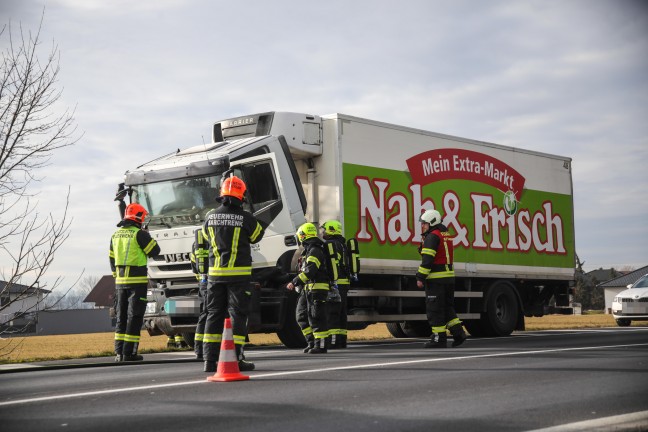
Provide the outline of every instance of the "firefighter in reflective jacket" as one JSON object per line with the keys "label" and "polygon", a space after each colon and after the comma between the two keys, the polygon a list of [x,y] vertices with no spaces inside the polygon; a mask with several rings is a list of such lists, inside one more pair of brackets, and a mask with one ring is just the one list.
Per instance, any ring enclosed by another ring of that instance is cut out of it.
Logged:
{"label": "firefighter in reflective jacket", "polygon": [[461,345],[467,338],[454,307],[455,274],[453,268],[453,244],[447,227],[443,225],[440,213],[436,210],[427,210],[420,217],[421,226],[423,235],[423,241],[419,251],[422,257],[422,262],[416,274],[417,286],[425,289],[427,318],[432,330],[431,340],[424,344],[425,348],[447,348],[447,328],[453,336],[453,347]]}
{"label": "firefighter in reflective jacket", "polygon": [[194,350],[197,360],[203,360],[203,342],[205,325],[207,314],[206,307],[207,299],[207,280],[209,261],[209,244],[203,234],[202,227],[194,231],[194,241],[190,255],[192,269],[198,282],[199,290],[199,296],[202,300],[198,321],[195,332],[194,343]]}
{"label": "firefighter in reflective jacket", "polygon": [[300,273],[287,286],[288,290],[300,289],[300,296],[297,303],[296,318],[308,345],[303,352],[313,354],[322,354],[327,352],[326,341],[328,335],[326,302],[329,292],[329,277],[325,267],[325,255],[322,241],[318,236],[316,225],[309,223],[304,223],[298,230],[296,234],[298,241],[304,248],[300,261]]}
{"label": "firefighter in reflective jacket", "polygon": [[138,203],[131,203],[125,210],[124,219],[117,224],[119,228],[112,236],[110,246],[109,256],[110,264],[116,287],[116,298],[115,361],[142,361],[143,357],[137,354],[143,318],[147,303],[147,287],[148,283],[147,268],[147,257],[152,257],[160,254],[160,248],[156,241],[152,239],[149,233],[141,228],[147,213],[146,209]]}
{"label": "firefighter in reflective jacket", "polygon": [[328,306],[329,344],[329,348],[334,349],[347,347],[347,298],[350,285],[351,271],[349,267],[350,261],[346,245],[346,240],[342,235],[342,224],[336,220],[328,220],[321,226],[323,239],[333,244],[337,255],[338,280],[336,281],[339,298],[329,296]]}
{"label": "firefighter in reflective jacket", "polygon": [[222,204],[206,220],[203,227],[203,233],[209,244],[209,258],[208,281],[206,304],[207,314],[203,339],[204,372],[215,372],[220,350],[225,317],[228,312],[232,322],[233,337],[240,371],[249,371],[254,369],[254,364],[245,361],[243,351],[247,333],[247,321],[251,290],[252,261],[251,245],[260,241],[264,234],[265,229],[254,216],[242,208],[246,186],[240,178],[233,176],[223,180],[218,201]]}

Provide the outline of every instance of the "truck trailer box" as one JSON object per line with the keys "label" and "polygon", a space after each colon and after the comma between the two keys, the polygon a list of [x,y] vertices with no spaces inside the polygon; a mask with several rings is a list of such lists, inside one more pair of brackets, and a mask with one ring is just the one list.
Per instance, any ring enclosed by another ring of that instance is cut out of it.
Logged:
{"label": "truck trailer box", "polygon": [[[537,278],[574,280],[575,262],[571,159],[547,154],[440,134],[338,114],[322,116],[323,134],[323,151],[315,164],[319,215],[312,215],[315,221],[340,219],[347,237],[356,237],[361,245],[363,270],[372,273],[415,273],[420,261],[417,249],[421,236],[418,218],[424,210],[438,209],[454,236],[455,270],[459,276]],[[305,178],[306,163],[301,163],[300,177]]]}

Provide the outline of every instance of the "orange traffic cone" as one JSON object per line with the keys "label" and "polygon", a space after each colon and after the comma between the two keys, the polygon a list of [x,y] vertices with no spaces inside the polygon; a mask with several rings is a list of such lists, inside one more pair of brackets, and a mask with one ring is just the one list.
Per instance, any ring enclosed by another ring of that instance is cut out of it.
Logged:
{"label": "orange traffic cone", "polygon": [[231,322],[230,318],[226,318],[224,324],[223,338],[221,344],[221,348],[219,356],[219,360],[216,373],[212,376],[207,378],[207,381],[215,382],[248,380],[249,376],[241,374],[239,369],[237,356],[236,355]]}

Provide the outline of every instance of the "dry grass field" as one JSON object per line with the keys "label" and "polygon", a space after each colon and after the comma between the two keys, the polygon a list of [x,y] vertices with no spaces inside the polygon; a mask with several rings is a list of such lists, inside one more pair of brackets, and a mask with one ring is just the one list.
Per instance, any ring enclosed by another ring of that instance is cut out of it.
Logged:
{"label": "dry grass field", "polygon": [[[91,334],[39,336],[0,339],[0,363],[10,363],[108,356],[112,355],[114,333],[95,333]],[[594,314],[592,315],[553,315],[540,318],[526,318],[526,330],[565,329],[607,327],[615,327],[616,323],[611,315]],[[364,330],[350,332],[349,340],[370,340],[392,338],[384,324],[375,324]],[[143,331],[140,346],[140,354],[176,350],[166,348],[166,336],[160,336],[152,337]],[[275,334],[255,334],[250,336],[250,343],[258,345],[267,345],[280,344]],[[633,325],[642,325],[642,323],[633,323]]]}

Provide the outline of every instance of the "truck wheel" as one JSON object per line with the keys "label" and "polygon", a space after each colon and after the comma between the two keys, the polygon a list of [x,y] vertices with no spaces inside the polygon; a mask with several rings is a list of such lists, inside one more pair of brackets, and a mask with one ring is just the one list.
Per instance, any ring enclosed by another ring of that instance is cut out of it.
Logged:
{"label": "truck wheel", "polygon": [[476,337],[485,337],[489,336],[489,330],[483,328],[481,320],[467,320],[462,322],[463,324],[468,332],[469,332],[471,336]]}
{"label": "truck wheel", "polygon": [[431,327],[427,321],[406,321],[401,324],[403,333],[408,337],[413,338],[426,337],[424,338],[430,337],[432,332]]}
{"label": "truck wheel", "polygon": [[616,321],[617,325],[621,327],[625,327],[630,326],[631,322],[631,320],[629,319],[617,319]]}
{"label": "truck wheel", "polygon": [[189,348],[193,348],[194,347],[195,333],[182,333],[182,335]]}
{"label": "truck wheel", "polygon": [[511,334],[515,328],[517,323],[519,312],[519,307],[516,295],[513,286],[506,282],[497,282],[492,286],[487,294],[486,312],[482,316],[481,320],[482,328],[487,332],[487,336],[507,336]]}
{"label": "truck wheel", "polygon": [[387,329],[392,336],[396,338],[406,338],[407,336],[403,330],[402,329],[402,323],[400,322],[387,322],[386,325]]}
{"label": "truck wheel", "polygon": [[298,295],[294,293],[290,293],[286,296],[285,303],[283,327],[277,331],[277,335],[281,342],[288,348],[304,348],[307,344],[301,329],[296,321],[295,313]]}

